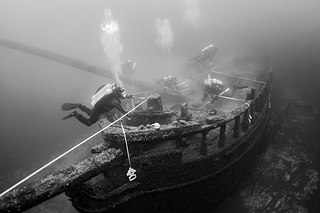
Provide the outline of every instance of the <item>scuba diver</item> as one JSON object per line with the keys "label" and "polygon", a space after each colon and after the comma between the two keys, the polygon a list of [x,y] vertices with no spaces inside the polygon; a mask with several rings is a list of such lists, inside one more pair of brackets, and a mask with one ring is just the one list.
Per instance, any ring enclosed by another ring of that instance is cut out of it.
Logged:
{"label": "scuba diver", "polygon": [[90,126],[96,122],[97,122],[101,115],[106,114],[107,118],[110,122],[114,121],[114,112],[111,116],[109,113],[114,109],[118,109],[117,110],[124,114],[128,113],[121,107],[121,100],[128,98],[133,98],[133,95],[127,95],[122,87],[118,86],[114,83],[110,84],[103,85],[99,87],[92,99],[91,105],[93,106],[93,110],[81,104],[64,103],[61,108],[64,111],[75,109],[79,108],[78,109],[86,113],[90,117],[88,118],[84,117],[75,110],[70,114],[63,118],[64,119],[74,117],[82,123],[88,126]]}
{"label": "scuba diver", "polygon": [[214,103],[220,97],[224,94],[231,90],[231,92],[227,95],[229,96],[233,96],[236,90],[239,90],[244,89],[249,87],[247,86],[242,86],[238,85],[239,81],[236,82],[232,87],[228,88],[223,84],[223,82],[217,79],[213,78],[212,79],[210,75],[209,74],[207,79],[204,79],[204,94],[202,100],[201,99],[202,102],[206,100],[209,95],[211,95],[212,101],[211,99],[210,103]]}
{"label": "scuba diver", "polygon": [[217,53],[219,50],[220,49],[216,46],[212,44],[210,44],[201,50],[200,54],[188,60],[191,61],[195,61],[201,64],[205,64],[208,60],[210,63],[214,63],[214,58]]}
{"label": "scuba diver", "polygon": [[178,89],[178,85],[177,78],[173,76],[170,75],[159,79],[156,83],[161,84],[161,86],[168,90],[175,91],[179,90]]}
{"label": "scuba diver", "polygon": [[212,99],[211,102],[212,103],[218,99],[219,95],[223,92],[224,86],[223,82],[217,79],[211,78],[211,77],[209,74],[207,79],[204,79],[204,94],[201,101],[205,101],[210,94]]}

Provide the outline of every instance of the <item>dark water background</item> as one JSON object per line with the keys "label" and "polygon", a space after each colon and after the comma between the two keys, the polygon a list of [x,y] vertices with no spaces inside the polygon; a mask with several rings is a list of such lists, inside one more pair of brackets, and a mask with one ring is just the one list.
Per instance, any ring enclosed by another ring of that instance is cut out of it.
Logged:
{"label": "dark water background", "polygon": [[[247,45],[266,51],[275,64],[276,69],[274,75],[275,82],[274,93],[280,103],[283,96],[276,96],[288,88],[308,103],[319,107],[320,101],[320,75],[319,71],[320,39],[320,2],[309,0],[302,1],[250,0],[237,1],[221,0],[209,0],[195,1],[171,0],[106,1],[98,0],[94,1],[74,0],[65,1],[43,0],[20,1],[16,0],[1,0],[0,5],[0,38],[5,38],[59,53],[97,65],[106,67],[106,58],[100,40],[100,24],[102,20],[104,8],[110,8],[120,25],[121,40],[124,47],[122,59],[132,59],[138,62],[138,76],[147,80],[171,74],[182,69],[181,64],[209,43],[214,43],[222,47]],[[0,190],[3,191],[80,141],[95,131],[97,126],[89,128],[73,120],[62,121],[61,117],[65,115],[59,108],[63,102],[79,102],[89,105],[90,98],[98,86],[110,80],[26,54],[0,47]],[[169,18],[174,36],[171,57],[155,45],[155,31],[153,26],[155,18]],[[68,212],[73,211],[64,197],[60,196],[37,209],[33,212]],[[69,159],[64,159],[51,167],[52,170],[69,164],[78,157],[75,152]],[[196,26],[189,22],[184,13],[195,15]],[[187,10],[189,3],[191,9]]]}

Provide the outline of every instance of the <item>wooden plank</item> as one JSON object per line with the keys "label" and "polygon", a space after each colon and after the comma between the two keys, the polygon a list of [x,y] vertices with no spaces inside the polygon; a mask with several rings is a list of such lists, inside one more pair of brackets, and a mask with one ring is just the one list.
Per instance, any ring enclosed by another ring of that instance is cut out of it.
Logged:
{"label": "wooden plank", "polygon": [[0,198],[0,212],[18,212],[26,210],[39,204],[64,192],[68,189],[93,177],[101,173],[108,168],[114,164],[115,160],[122,156],[122,152],[118,149],[110,148],[97,155],[91,157],[84,160],[79,163],[53,173],[43,178],[39,179],[24,186],[19,187],[9,192]]}
{"label": "wooden plank", "polygon": [[[110,79],[114,79],[114,74],[109,70],[105,68],[93,65],[80,60],[57,53],[50,51],[27,45],[21,43],[0,38],[0,46],[12,49],[43,58],[51,61],[69,66],[75,68],[97,75],[105,77]],[[150,90],[154,89],[154,85],[149,82],[143,81],[136,79],[134,79],[130,76],[121,75],[120,78],[123,82],[137,87],[144,90]]]}

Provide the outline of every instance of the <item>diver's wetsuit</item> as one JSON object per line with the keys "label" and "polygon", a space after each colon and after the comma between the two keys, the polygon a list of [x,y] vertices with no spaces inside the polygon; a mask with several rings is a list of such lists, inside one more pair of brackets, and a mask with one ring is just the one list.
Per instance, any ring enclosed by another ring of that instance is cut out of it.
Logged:
{"label": "diver's wetsuit", "polygon": [[223,82],[215,83],[211,82],[209,83],[204,85],[204,96],[202,98],[202,103],[210,94],[212,99],[214,101],[218,95],[222,92],[224,87],[222,83]]}
{"label": "diver's wetsuit", "polygon": [[78,108],[90,116],[89,118],[86,118],[80,114],[75,111],[74,113],[74,117],[75,117],[82,123],[88,126],[90,126],[96,122],[97,122],[100,116],[101,115],[110,111],[115,108],[117,109],[123,114],[128,113],[121,107],[121,103],[120,99],[129,98],[130,96],[125,95],[127,94],[111,93],[113,94],[106,95],[103,97],[97,102],[92,110],[85,106],[80,104]]}

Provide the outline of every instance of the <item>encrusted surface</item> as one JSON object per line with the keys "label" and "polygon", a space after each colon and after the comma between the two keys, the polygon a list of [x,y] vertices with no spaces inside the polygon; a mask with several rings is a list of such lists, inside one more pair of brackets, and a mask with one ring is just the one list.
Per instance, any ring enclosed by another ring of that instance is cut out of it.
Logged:
{"label": "encrusted surface", "polygon": [[118,149],[111,148],[103,152],[98,155],[93,156],[67,168],[56,172],[29,184],[17,188],[7,193],[7,194],[0,198],[0,212],[13,212],[22,211],[53,197],[63,192],[68,188],[91,178],[97,175],[107,168],[110,164],[114,160],[121,155],[121,151]]}

